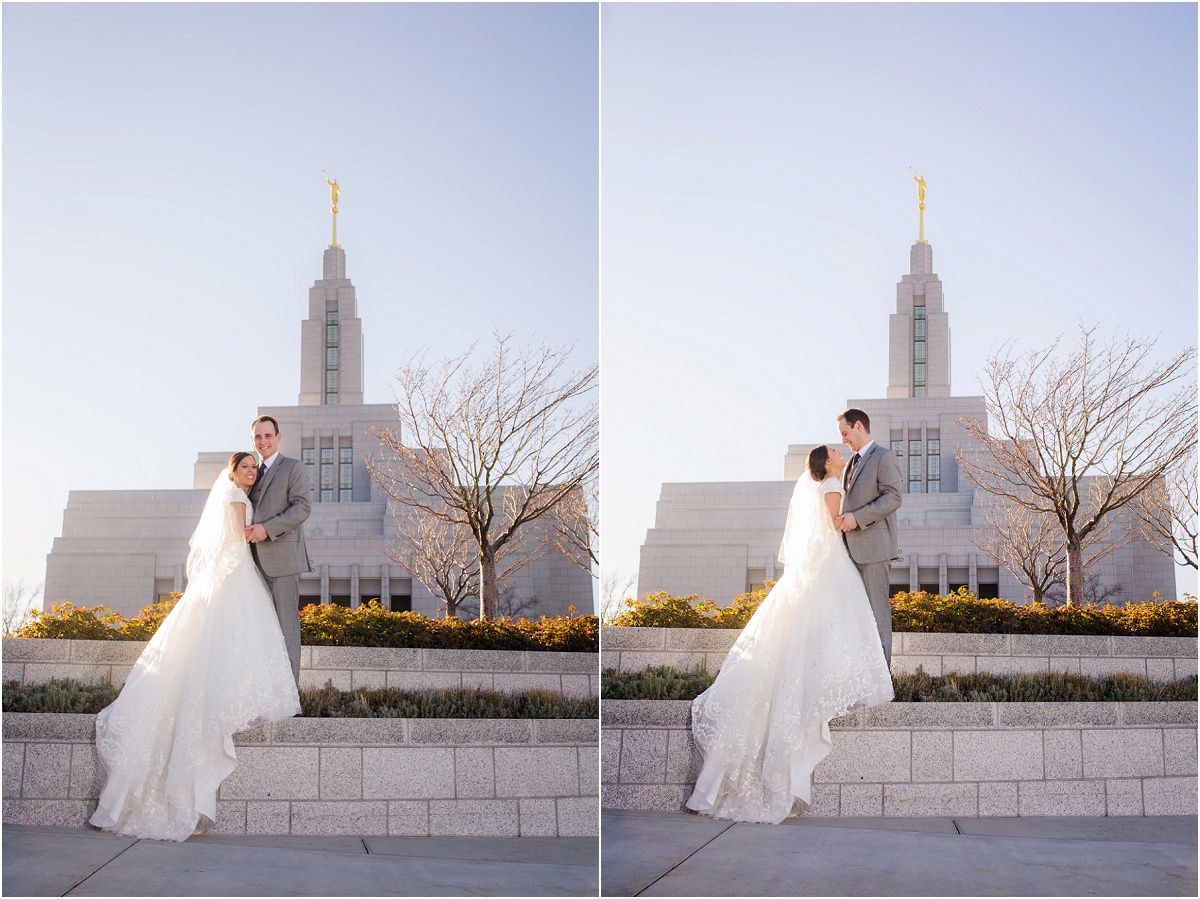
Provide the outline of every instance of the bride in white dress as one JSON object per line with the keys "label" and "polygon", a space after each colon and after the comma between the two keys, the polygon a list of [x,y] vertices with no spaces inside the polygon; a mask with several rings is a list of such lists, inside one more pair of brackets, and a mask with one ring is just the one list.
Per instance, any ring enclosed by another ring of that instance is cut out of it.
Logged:
{"label": "bride in white dress", "polygon": [[107,831],[139,837],[181,841],[208,828],[216,818],[216,796],[219,785],[237,766],[232,734],[263,722],[294,716],[300,711],[298,692],[272,600],[249,551],[244,530],[254,519],[247,493],[259,473],[253,455],[239,451],[213,485],[191,543],[187,566],[187,589],[148,644],[129,675],[117,700],[97,715],[96,750],[109,776],[90,824]]}
{"label": "bride in white dress", "polygon": [[792,495],[780,556],[785,571],[748,623],[727,656],[713,685],[692,703],[692,735],[703,756],[703,766],[687,806],[703,814],[737,821],[780,823],[810,803],[812,770],[832,749],[828,721],[854,709],[886,703],[893,698],[892,682],[871,608],[860,576],[835,525],[843,492],[839,476],[845,466],[840,450],[818,445],[808,456],[808,473],[800,476]]}

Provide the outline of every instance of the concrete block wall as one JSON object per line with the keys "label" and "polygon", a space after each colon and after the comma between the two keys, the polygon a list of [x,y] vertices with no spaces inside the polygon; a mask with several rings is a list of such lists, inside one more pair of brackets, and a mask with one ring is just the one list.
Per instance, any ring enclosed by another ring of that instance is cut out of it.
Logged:
{"label": "concrete block wall", "polygon": [[[1062,672],[1099,676],[1117,672],[1134,672],[1163,682],[1197,674],[1197,638],[1039,635],[894,633],[892,671],[897,673],[914,671],[921,665],[928,674]],[[731,629],[709,629],[604,627],[601,633],[601,667],[626,672],[665,664],[685,671],[701,663],[715,675],[740,631]]]}
{"label": "concrete block wall", "polygon": [[[556,691],[572,697],[598,696],[599,686],[597,653],[487,650],[412,649],[301,646],[300,687],[320,687],[330,680],[338,689],[375,688],[428,689],[471,687],[514,693],[537,689]],[[70,677],[84,683],[96,683],[108,679],[121,686],[146,644],[142,642],[7,638],[3,640],[3,682],[44,683],[53,678]]]}
{"label": "concrete block wall", "polygon": [[[598,834],[599,721],[593,720],[333,719],[294,718],[260,727],[235,736],[239,767],[219,787],[217,833],[301,835],[482,836],[594,836]],[[82,826],[94,810],[105,775],[94,748],[94,715],[4,714],[3,719],[3,820],[10,824]]]}
{"label": "concrete block wall", "polygon": [[[1194,815],[1197,811],[1197,711],[1195,703],[895,703],[850,714],[831,723],[833,750],[813,773],[813,803],[803,814],[818,817],[966,817]],[[602,760],[602,804],[608,808],[679,810],[690,794],[701,760],[690,733],[690,701],[606,701],[603,707]]]}

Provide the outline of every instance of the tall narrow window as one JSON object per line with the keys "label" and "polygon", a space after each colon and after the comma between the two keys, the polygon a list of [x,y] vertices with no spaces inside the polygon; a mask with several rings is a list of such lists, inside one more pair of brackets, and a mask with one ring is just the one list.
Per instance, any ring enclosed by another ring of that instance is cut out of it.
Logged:
{"label": "tall narrow window", "polygon": [[922,305],[914,306],[913,387],[913,397],[922,397],[926,396],[926,374],[925,370],[926,352],[926,307]]}
{"label": "tall narrow window", "polygon": [[333,405],[338,404],[338,374],[340,354],[340,328],[338,311],[327,311],[326,332],[326,389],[325,400],[326,404]]}
{"label": "tall narrow window", "polygon": [[930,438],[927,443],[927,493],[940,493],[940,438]]}
{"label": "tall narrow window", "polygon": [[339,449],[339,502],[353,502],[353,455],[352,448],[343,447]]}
{"label": "tall narrow window", "polygon": [[315,449],[311,448],[304,448],[302,451],[302,460],[305,465],[309,479],[310,499],[314,498],[317,485],[315,466]]}
{"label": "tall narrow window", "polygon": [[321,448],[320,480],[320,496],[321,502],[335,502],[334,487],[334,450],[330,448]]}

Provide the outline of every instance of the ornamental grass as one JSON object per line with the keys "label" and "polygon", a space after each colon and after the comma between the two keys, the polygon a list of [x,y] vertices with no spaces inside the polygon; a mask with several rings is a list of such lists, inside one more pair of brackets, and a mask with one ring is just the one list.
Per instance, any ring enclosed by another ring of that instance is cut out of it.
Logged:
{"label": "ornamental grass", "polygon": [[[899,593],[891,599],[893,632],[1148,636],[1197,637],[1197,602],[1193,596],[1183,601],[1155,601],[1122,605],[1049,606],[1035,603],[1020,604],[998,599],[981,599],[964,588],[943,596],[923,591]],[[678,597],[662,592],[639,599],[626,599],[619,613],[609,623],[614,626],[693,628],[743,628],[767,594],[765,590],[741,594],[729,605],[721,608],[706,598],[694,595]]]}
{"label": "ornamental grass", "polygon": [[[914,673],[893,673],[892,678],[896,702],[1096,702],[1197,701],[1197,677],[1193,676],[1171,682],[1155,682],[1142,675],[1118,672],[1102,678],[1067,673],[994,675],[980,673],[933,676],[919,667]],[[716,679],[702,665],[684,673],[663,665],[638,672],[618,673],[609,668],[602,675],[601,699],[667,699],[690,700],[701,694]]]}
{"label": "ornamental grass", "polygon": [[[573,698],[551,691],[537,690],[512,695],[479,689],[400,690],[392,689],[341,691],[328,682],[324,687],[300,689],[301,717],[348,718],[457,718],[480,719],[571,719],[598,717],[599,703],[595,697]],[[120,690],[109,681],[86,685],[69,678],[33,685],[10,681],[3,686],[3,712],[96,714],[116,699]]]}
{"label": "ornamental grass", "polygon": [[[301,642],[305,645],[406,648],[487,649],[541,651],[598,652],[600,623],[595,615],[574,615],[543,617],[535,621],[522,618],[501,618],[485,621],[427,617],[414,612],[390,612],[375,599],[354,609],[338,605],[308,605],[300,610]],[[70,602],[53,606],[49,612],[33,610],[31,620],[16,632],[14,637],[122,641],[142,641],[149,640],[175,604],[171,601],[147,606],[134,618],[126,619],[111,609],[102,606],[76,607]]]}

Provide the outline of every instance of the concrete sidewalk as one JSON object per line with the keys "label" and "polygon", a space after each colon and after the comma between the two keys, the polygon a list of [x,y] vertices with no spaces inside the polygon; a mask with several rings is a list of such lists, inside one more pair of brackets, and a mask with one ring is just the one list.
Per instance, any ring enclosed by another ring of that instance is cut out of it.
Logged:
{"label": "concrete sidewalk", "polygon": [[1197,817],[1105,817],[793,819],[783,825],[735,824],[681,812],[604,810],[602,814],[602,896],[1197,896]]}
{"label": "concrete sidewalk", "polygon": [[3,895],[14,896],[596,896],[598,889],[598,849],[596,838],[561,838],[196,836],[183,843],[133,839],[82,828],[3,826]]}

